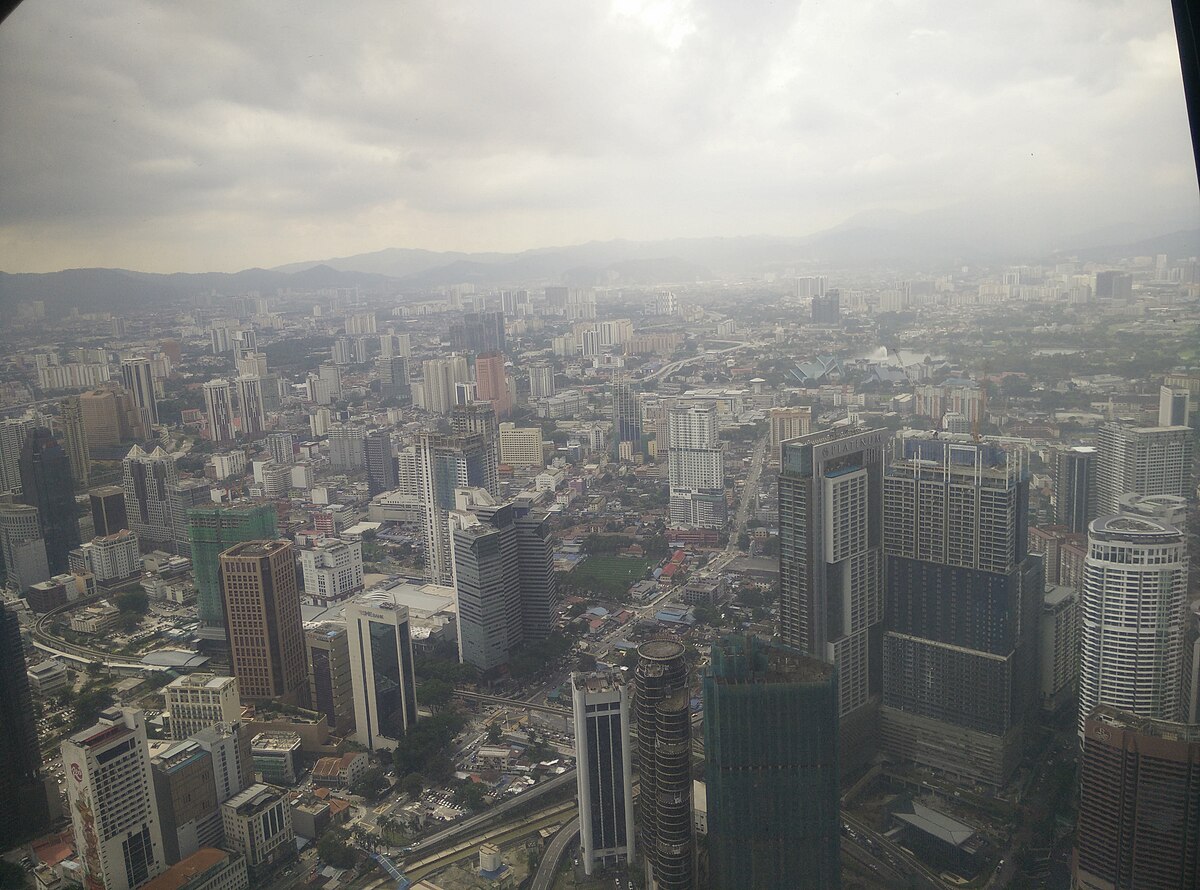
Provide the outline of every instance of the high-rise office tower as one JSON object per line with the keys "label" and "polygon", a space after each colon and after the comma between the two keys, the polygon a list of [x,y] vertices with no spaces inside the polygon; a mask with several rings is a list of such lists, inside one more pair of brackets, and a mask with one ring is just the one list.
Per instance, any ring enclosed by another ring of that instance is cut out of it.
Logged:
{"label": "high-rise office tower", "polygon": [[208,673],[194,673],[176,678],[163,689],[166,708],[170,716],[170,734],[173,739],[184,740],[215,724],[238,722],[241,713],[239,684],[235,677],[226,677]]}
{"label": "high-rise office tower", "polygon": [[512,402],[509,379],[505,370],[505,362],[503,354],[495,351],[478,355],[475,365],[476,369],[477,400],[491,404],[498,418],[507,418],[512,411]]}
{"label": "high-rise office tower", "polygon": [[612,414],[614,441],[614,456],[620,459],[629,459],[642,451],[642,422],[639,395],[633,384],[615,376],[612,387]]}
{"label": "high-rise office tower", "polygon": [[312,708],[324,715],[327,723],[341,737],[355,730],[355,713],[348,631],[344,625],[327,622],[314,627],[305,627],[305,640]]}
{"label": "high-rise office tower", "polygon": [[448,513],[455,596],[457,606],[459,651],[460,660],[485,672],[492,672],[508,663],[510,656],[524,641],[518,538],[512,504],[495,504],[486,491],[460,489],[457,494],[457,509]]}
{"label": "high-rise office tower", "polygon": [[409,377],[409,362],[408,358],[398,355],[383,356],[375,361],[380,383],[381,397],[384,401],[393,399],[402,404],[408,404],[411,400],[411,391]]}
{"label": "high-rise office tower", "polygon": [[486,446],[487,467],[485,471],[485,481],[482,486],[495,495],[498,491],[499,481],[498,467],[499,461],[499,426],[495,410],[491,403],[478,402],[454,406],[450,413],[451,429],[455,436],[482,435]]}
{"label": "high-rise office tower", "polygon": [[79,396],[70,396],[62,400],[60,418],[65,446],[70,463],[73,476],[77,484],[85,488],[89,485],[90,473],[90,457]]}
{"label": "high-rise office tower", "polygon": [[151,760],[151,769],[163,843],[163,855],[167,865],[172,865],[206,847],[213,847],[223,842],[223,827],[217,799],[212,755],[195,741],[183,740],[161,752]]}
{"label": "high-rise office tower", "polygon": [[174,456],[157,446],[148,455],[140,446],[134,445],[123,461],[123,482],[125,507],[130,528],[143,544],[151,542],[157,545],[170,545],[174,539],[171,489],[180,482]]}
{"label": "high-rise office tower", "polygon": [[1196,600],[1190,605],[1185,622],[1181,693],[1179,715],[1180,722],[1196,724],[1200,724],[1200,600]]}
{"label": "high-rise office tower", "polygon": [[880,721],[883,746],[892,758],[932,767],[967,780],[998,786],[1006,783],[1019,757],[1025,724],[1038,701],[1038,637],[1044,587],[1041,557],[1028,553],[1028,470],[1022,452],[974,441],[972,437],[913,431],[896,436],[884,483],[883,536],[887,561],[886,629],[883,642],[883,704]]}
{"label": "high-rise office tower", "polygon": [[188,514],[191,509],[212,505],[212,482],[207,479],[184,479],[170,487],[168,494],[170,504],[172,532],[175,552],[181,556],[192,557],[188,526]]}
{"label": "high-rise office tower", "polygon": [[363,445],[365,464],[367,473],[369,493],[372,497],[381,493],[394,490],[398,485],[398,474],[393,443],[389,430],[375,429],[366,434]]}
{"label": "high-rise office tower", "polygon": [[267,447],[272,460],[277,464],[283,466],[289,466],[295,464],[295,436],[292,432],[278,431],[269,434],[266,438]]}
{"label": "high-rise office tower", "polygon": [[812,406],[801,406],[772,408],[768,411],[769,431],[769,451],[768,458],[773,461],[779,461],[781,444],[785,441],[807,435],[812,431]]}
{"label": "high-rise office tower", "polygon": [[165,869],[167,865],[142,711],[112,708],[101,713],[97,724],[69,736],[62,744],[62,757],[76,848],[82,868],[85,886],[92,890],[127,890],[141,886]]}
{"label": "high-rise office tower", "polygon": [[546,638],[553,629],[557,606],[560,598],[557,578],[554,571],[553,548],[550,536],[549,514],[541,511],[526,510],[516,506],[514,511],[518,550],[518,561],[520,570],[523,634],[526,641],[536,641]]}
{"label": "high-rise office tower", "polygon": [[481,434],[446,436],[427,432],[421,436],[416,447],[420,481],[420,499],[424,510],[423,527],[427,570],[434,583],[449,585],[453,583],[453,568],[447,512],[455,508],[455,489],[477,487],[495,491],[494,453]]}
{"label": "high-rise office tower", "polygon": [[261,352],[250,352],[235,360],[235,366],[240,376],[245,376],[265,378],[269,376],[266,354]]}
{"label": "high-rise office tower", "polygon": [[717,426],[717,410],[714,403],[673,406],[669,412],[670,451],[668,457],[671,525],[678,527],[719,529],[724,527],[727,517],[723,457]]}
{"label": "high-rise office tower", "polygon": [[470,376],[466,356],[454,355],[449,357],[427,360],[422,363],[422,381],[423,407],[430,413],[447,414],[456,403],[455,388],[457,384],[469,382]]}
{"label": "high-rise office tower", "polygon": [[47,551],[37,508],[21,503],[0,503],[0,567],[3,571],[6,585],[15,590],[25,590],[31,585],[48,579],[52,576],[47,559]]}
{"label": "high-rise office tower", "polygon": [[823,296],[813,296],[811,311],[811,320],[814,325],[836,326],[840,324],[840,293],[838,289],[831,289]]}
{"label": "high-rise office tower", "polygon": [[1160,427],[1188,426],[1189,421],[1191,392],[1185,388],[1174,388],[1166,386],[1160,386],[1159,414],[1158,423]]}
{"label": "high-rise office tower", "polygon": [[212,756],[214,781],[218,802],[224,802],[254,783],[254,774],[251,735],[246,724],[239,722],[219,723],[196,732],[191,738]]}
{"label": "high-rise office tower", "polygon": [[449,333],[452,345],[455,350],[477,354],[492,352],[505,352],[506,342],[503,313],[498,311],[486,311],[477,313],[465,313],[462,320],[451,324]]}
{"label": "high-rise office tower", "polygon": [[342,396],[341,374],[341,370],[336,364],[330,363],[322,363],[318,369],[318,378],[324,385],[327,389],[329,396],[334,400],[340,400]]}
{"label": "high-rise office tower", "polygon": [[8,418],[0,421],[0,493],[10,493],[19,494],[21,490],[21,483],[19,462],[21,451],[27,436],[34,427],[33,420],[22,418]]}
{"label": "high-rise office tower", "polygon": [[726,638],[713,646],[711,662],[703,678],[706,785],[710,871],[710,886],[717,890],[751,887],[761,890],[823,890],[840,887],[840,802],[837,686],[832,665],[784,647],[747,636]]}
{"label": "high-rise office tower", "polygon": [[227,379],[215,379],[204,383],[203,390],[208,430],[208,437],[211,441],[219,443],[232,441],[235,437],[234,418],[234,408],[232,398],[232,389]]}
{"label": "high-rise office tower", "polygon": [[545,362],[537,362],[530,365],[529,373],[530,393],[532,399],[541,399],[553,397],[556,393],[555,379],[553,366]]}
{"label": "high-rise office tower", "polygon": [[1082,890],[1113,890],[1119,888],[1194,888],[1200,886],[1200,726],[1136,716],[1108,706],[1101,706],[1083,723],[1079,807],[1073,864],[1073,886]]}
{"label": "high-rise office tower", "polygon": [[77,506],[74,499],[74,483],[67,454],[48,428],[34,428],[29,433],[22,448],[19,462],[22,490],[19,501],[37,508],[46,550],[47,563],[53,575],[68,571],[68,552],[81,543]]}
{"label": "high-rise office tower", "polygon": [[779,495],[781,597],[780,602],[780,631],[782,644],[837,666],[843,768],[850,772],[868,761],[875,751],[878,704],[881,691],[880,639],[883,631],[883,559],[880,521],[885,431],[828,430],[814,433],[783,443]]}
{"label": "high-rise office tower", "polygon": [[305,707],[309,704],[304,640],[294,550],[290,542],[283,540],[260,540],[236,544],[219,555],[220,575],[233,672],[239,681],[242,697],[249,700],[274,701]]}
{"label": "high-rise office tower", "polygon": [[577,752],[577,790],[580,826],[581,859],[586,875],[592,875],[598,866],[603,868],[632,860],[635,852],[634,802],[632,792],[631,697],[624,675],[616,670],[591,673],[572,673],[571,678],[573,714]]}
{"label": "high-rise office tower", "polygon": [[48,819],[46,788],[40,773],[42,758],[37,736],[36,717],[31,698],[18,616],[12,607],[0,601],[0,723],[4,728],[0,736],[0,793],[5,804],[0,809],[0,849],[11,849],[24,839],[35,834],[46,826]]}
{"label": "high-rise office tower", "polygon": [[1111,515],[1120,512],[1120,499],[1124,494],[1189,496],[1193,450],[1193,431],[1185,426],[1137,428],[1109,422],[1101,427],[1098,444],[1097,493],[1096,516]]}
{"label": "high-rise office tower", "polygon": [[[118,446],[122,440],[123,424],[118,407],[116,393],[111,389],[98,389],[78,395],[89,453],[93,450]],[[2,435],[2,425],[0,425],[0,435]]]}
{"label": "high-rise office tower", "polygon": [[130,393],[139,415],[141,425],[148,435],[153,425],[157,425],[159,421],[150,359],[142,357],[123,360],[120,365],[123,385],[126,391]]}
{"label": "high-rise office tower", "polygon": [[1178,718],[1182,673],[1183,646],[1187,615],[1188,567],[1185,536],[1175,526],[1149,518],[1129,516],[1108,516],[1095,519],[1090,527],[1081,601],[1081,633],[1079,683],[1079,729],[1082,739],[1087,719],[1098,705],[1110,705],[1136,716],[1172,721]]}
{"label": "high-rise office tower", "polygon": [[361,470],[364,466],[364,442],[366,435],[366,426],[358,423],[339,423],[331,425],[328,431],[329,459],[331,468],[354,470]]}
{"label": "high-rise office tower", "polygon": [[371,750],[390,749],[417,723],[417,703],[409,617],[406,605],[393,603],[386,593],[364,595],[348,602],[345,610],[346,628],[349,648],[355,723],[357,740]]}
{"label": "high-rise office tower", "polygon": [[694,841],[693,834],[689,673],[684,645],[674,640],[651,640],[640,645],[635,673],[640,787],[638,802],[639,846],[646,866],[647,885],[662,890],[691,890],[694,884]]}
{"label": "high-rise office tower", "polygon": [[1079,446],[1057,451],[1055,455],[1054,472],[1055,522],[1064,526],[1074,533],[1086,533],[1088,524],[1094,518],[1097,498],[1096,480],[1097,464],[1097,449],[1093,447]]}
{"label": "high-rise office tower", "polygon": [[264,432],[266,428],[266,416],[263,395],[263,380],[256,376],[239,376],[235,381],[238,404],[238,411],[241,421],[241,431],[244,437],[254,437]]}

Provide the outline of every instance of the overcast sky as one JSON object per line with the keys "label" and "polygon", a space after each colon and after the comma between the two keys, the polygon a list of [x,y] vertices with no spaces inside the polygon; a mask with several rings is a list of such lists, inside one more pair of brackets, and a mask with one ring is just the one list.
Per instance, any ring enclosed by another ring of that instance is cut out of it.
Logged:
{"label": "overcast sky", "polygon": [[154,271],[234,270],[397,247],[472,250],[513,250],[599,239],[753,234],[804,235],[861,214],[967,205],[1020,222],[1023,214],[1069,233],[1118,222],[1200,224],[1196,184],[1169,0],[949,0],[753,2],[734,0],[546,0],[407,0],[386,2],[26,0],[0,28],[0,269],[13,272],[105,265]]}

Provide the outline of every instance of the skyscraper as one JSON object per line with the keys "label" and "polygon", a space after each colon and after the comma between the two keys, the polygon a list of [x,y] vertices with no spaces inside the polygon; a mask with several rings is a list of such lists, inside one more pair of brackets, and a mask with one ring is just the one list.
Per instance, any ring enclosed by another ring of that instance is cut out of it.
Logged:
{"label": "skyscraper", "polygon": [[68,571],[68,552],[81,544],[77,506],[74,499],[74,483],[67,454],[48,428],[33,428],[23,444],[19,462],[22,490],[20,501],[37,508],[46,550],[47,562],[52,575]]}
{"label": "skyscraper", "polygon": [[30,585],[49,579],[51,575],[47,559],[47,553],[37,508],[21,503],[0,503],[0,567],[3,571],[7,586],[15,590],[26,590]]}
{"label": "skyscraper", "polygon": [[638,802],[639,846],[646,866],[647,885],[662,890],[691,890],[694,883],[694,843],[693,834],[689,673],[684,645],[674,640],[651,640],[640,645],[635,673],[640,787]]}
{"label": "skyscraper", "polygon": [[512,401],[509,385],[509,380],[505,370],[505,362],[503,354],[495,351],[478,355],[475,362],[476,372],[477,396],[478,401],[488,402],[492,405],[497,418],[507,418],[512,411]]}
{"label": "skyscraper", "polygon": [[124,500],[129,527],[139,538],[139,542],[170,546],[174,540],[174,521],[170,490],[180,482],[174,456],[157,446],[148,455],[140,446],[134,445],[123,461],[123,476]]}
{"label": "skyscraper", "polygon": [[726,638],[713,646],[711,661],[703,680],[707,808],[711,887],[717,890],[751,887],[761,890],[825,890],[840,887],[840,802],[837,685],[833,666],[788,648],[748,636]]}
{"label": "skyscraper", "polygon": [[263,395],[263,380],[257,376],[238,376],[235,381],[238,403],[238,411],[241,421],[241,432],[246,437],[254,437],[264,432],[266,428],[266,416]]}
{"label": "skyscraper", "polygon": [[769,409],[768,420],[770,425],[768,458],[772,461],[778,461],[782,442],[807,435],[812,431],[812,406],[780,407]]}
{"label": "skyscraper", "polygon": [[422,384],[423,406],[429,412],[446,415],[455,404],[455,384],[468,382],[470,378],[468,365],[465,356],[456,355],[445,358],[425,360],[422,365]]}
{"label": "skyscraper", "polygon": [[1097,492],[1095,516],[1106,516],[1120,512],[1120,500],[1123,494],[1189,496],[1193,450],[1193,431],[1185,426],[1137,428],[1109,422],[1101,427],[1098,443]]}
{"label": "skyscraper", "polygon": [[554,571],[553,548],[550,538],[549,513],[527,510],[515,505],[514,513],[516,526],[521,589],[523,635],[526,641],[536,641],[546,638],[553,630],[556,610],[560,598],[557,578]]}
{"label": "skyscraper", "polygon": [[1200,886],[1200,726],[1136,716],[1108,706],[1098,707],[1083,723],[1077,843],[1073,859],[1074,886],[1080,890],[1111,890],[1115,888],[1192,888]]}
{"label": "skyscraper", "polygon": [[184,740],[209,727],[219,723],[231,723],[240,720],[240,690],[236,677],[226,677],[208,673],[195,673],[177,677],[162,689],[167,710],[170,715],[170,734],[173,739]]}
{"label": "skyscraper", "polygon": [[407,606],[392,602],[386,593],[363,595],[348,602],[345,610],[346,626],[349,647],[355,722],[357,740],[371,750],[390,749],[417,723],[417,703],[409,618]]}
{"label": "skyscraper", "polygon": [[1096,474],[1097,470],[1097,449],[1093,447],[1079,446],[1057,451],[1055,455],[1054,471],[1055,521],[1059,524],[1065,526],[1073,533],[1086,533],[1088,524],[1094,517],[1097,504]]}
{"label": "skyscraper", "polygon": [[669,409],[669,428],[670,448],[668,458],[671,525],[677,527],[719,529],[724,527],[727,517],[723,456],[718,435],[715,403],[676,406]]}
{"label": "skyscraper", "polygon": [[218,802],[211,753],[194,741],[184,739],[151,759],[151,769],[162,836],[165,863],[172,865],[206,847],[212,847],[223,842],[223,826]]}
{"label": "skyscraper", "polygon": [[313,627],[305,627],[305,640],[309,678],[309,685],[313,709],[326,716],[326,721],[338,735],[345,736],[355,730],[355,711],[348,632],[344,625],[329,622]]}
{"label": "skyscraper", "polygon": [[284,540],[239,542],[219,556],[221,582],[233,671],[238,680],[243,698],[261,701],[275,701],[305,707],[309,704],[304,639],[296,574],[296,562],[292,544]]}
{"label": "skyscraper", "polygon": [[204,383],[203,389],[208,430],[208,439],[217,443],[232,441],[235,437],[234,418],[234,410],[231,386],[227,379],[215,379]]}
{"label": "skyscraper", "polygon": [[0,849],[11,849],[24,839],[44,828],[48,819],[46,790],[40,773],[42,758],[37,736],[36,717],[31,698],[18,616],[11,606],[0,601],[0,725],[4,726],[0,738],[0,797],[5,803],[0,809]]}
{"label": "skyscraper", "polygon": [[779,493],[781,595],[780,602],[780,629],[782,644],[836,666],[842,744],[841,765],[849,772],[863,765],[873,756],[881,682],[880,641],[883,629],[883,562],[881,529],[883,456],[886,431],[827,430],[783,443]]}
{"label": "skyscraper", "polygon": [[811,319],[813,324],[817,325],[836,326],[840,324],[840,293],[838,289],[830,289],[825,296],[813,296],[811,311]]}
{"label": "skyscraper", "polygon": [[1190,390],[1183,388],[1174,388],[1167,386],[1160,386],[1159,416],[1158,423],[1160,427],[1187,426],[1189,422],[1190,408]]}
{"label": "skyscraper", "polygon": [[1145,517],[1109,516],[1095,519],[1090,527],[1081,601],[1081,635],[1079,681],[1079,733],[1083,739],[1087,720],[1098,705],[1111,705],[1135,716],[1172,721],[1177,720],[1183,676],[1183,646],[1187,615],[1188,566],[1185,537],[1179,529],[1167,523]]}
{"label": "skyscraper", "polygon": [[[124,423],[120,415],[116,393],[111,389],[98,389],[78,395],[86,439],[90,450],[118,446],[121,442]],[[4,429],[0,423],[0,437]]]}
{"label": "skyscraper", "polygon": [[92,890],[126,890],[143,885],[166,868],[167,863],[142,711],[115,708],[102,712],[96,724],[70,736],[62,745],[62,757],[67,779],[67,789],[77,853],[82,867],[85,886]]}
{"label": "skyscraper", "polygon": [[555,380],[553,366],[545,362],[537,362],[530,365],[529,373],[530,395],[532,399],[541,399],[553,397],[556,392]]}
{"label": "skyscraper", "polygon": [[486,461],[485,480],[481,485],[493,494],[498,494],[499,478],[498,468],[499,460],[499,427],[495,409],[490,402],[476,402],[454,406],[450,412],[451,429],[455,436],[483,435]]}
{"label": "skyscraper", "polygon": [[19,461],[22,448],[28,434],[34,427],[33,420],[22,418],[8,418],[0,421],[0,493],[10,492],[18,495],[21,490],[21,482]]}
{"label": "skyscraper", "polygon": [[511,655],[524,641],[519,554],[512,504],[497,505],[485,491],[460,489],[457,493],[457,509],[448,513],[458,627],[459,659],[487,673],[506,665]]}
{"label": "skyscraper", "polygon": [[632,792],[632,746],[630,733],[631,699],[624,675],[616,671],[573,673],[571,677],[573,714],[577,752],[577,792],[579,807],[581,858],[585,873],[590,876],[596,869],[632,860],[635,852],[634,804]]}
{"label": "skyscraper", "polygon": [[424,510],[423,527],[426,563],[430,577],[435,583],[449,585],[453,583],[453,567],[447,511],[455,508],[455,488],[480,487],[495,491],[493,454],[482,434],[449,437],[427,432],[421,436],[416,447],[420,481],[420,499]]}
{"label": "skyscraper", "polygon": [[366,426],[358,423],[340,423],[330,426],[328,433],[329,455],[330,467],[349,470],[362,470],[365,460],[364,449],[364,441],[366,437]]}
{"label": "skyscraper", "polygon": [[267,446],[272,460],[277,464],[283,466],[293,465],[295,461],[295,434],[285,431],[277,431],[269,434],[266,439]]}
{"label": "skyscraper", "polygon": [[883,642],[883,703],[881,724],[883,747],[892,758],[938,769],[968,780],[997,786],[1005,784],[1019,757],[1025,725],[1038,700],[1037,647],[1044,586],[1041,558],[1027,553],[1028,472],[1022,451],[1009,451],[965,436],[912,431],[896,436],[884,486],[883,535],[887,561],[886,631]]}
{"label": "skyscraper", "polygon": [[150,360],[144,356],[123,360],[120,365],[123,384],[126,391],[130,393],[139,415],[142,428],[149,434],[151,427],[159,423],[151,364]]}
{"label": "skyscraper", "polygon": [[65,446],[70,463],[73,476],[77,484],[85,488],[89,485],[90,473],[90,457],[79,396],[70,396],[62,400],[60,418]]}
{"label": "skyscraper", "polygon": [[614,456],[619,459],[632,459],[633,455],[640,454],[642,450],[642,424],[640,400],[634,385],[616,376],[612,385],[612,414],[614,441]]}
{"label": "skyscraper", "polygon": [[455,350],[477,354],[492,352],[505,352],[506,343],[503,313],[498,311],[487,311],[478,313],[465,313],[461,321],[452,323],[449,332],[452,345]]}
{"label": "skyscraper", "polygon": [[400,404],[408,404],[411,400],[411,393],[409,377],[409,363],[408,358],[398,355],[387,355],[376,360],[376,366],[379,377],[381,398],[386,401],[394,399]]}
{"label": "skyscraper", "polygon": [[394,490],[398,485],[398,474],[394,448],[389,430],[375,429],[367,433],[363,444],[369,494],[373,497],[381,493]]}

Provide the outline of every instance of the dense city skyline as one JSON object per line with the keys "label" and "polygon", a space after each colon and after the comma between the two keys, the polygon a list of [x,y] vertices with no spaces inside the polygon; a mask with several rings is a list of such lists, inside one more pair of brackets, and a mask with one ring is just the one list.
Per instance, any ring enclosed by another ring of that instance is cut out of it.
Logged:
{"label": "dense city skyline", "polygon": [[596,240],[753,235],[802,236],[848,223],[955,233],[1011,250],[1077,246],[1059,240],[1121,230],[1129,239],[1195,226],[1200,220],[1177,53],[1169,3],[1016,3],[999,7],[778,4],[749,14],[730,4],[619,1],[609,5],[356,7],[331,19],[316,7],[265,4],[204,11],[133,3],[25,2],[0,26],[0,177],[7,195],[0,216],[0,255],[8,272],[103,266],[159,272],[224,270],[316,260],[394,247],[473,251],[513,251]]}

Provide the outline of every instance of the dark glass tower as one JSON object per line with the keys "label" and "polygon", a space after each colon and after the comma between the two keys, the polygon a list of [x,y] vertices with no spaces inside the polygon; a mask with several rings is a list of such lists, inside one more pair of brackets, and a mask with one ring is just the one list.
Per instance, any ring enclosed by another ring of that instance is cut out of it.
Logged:
{"label": "dark glass tower", "polygon": [[45,827],[48,819],[45,788],[40,773],[41,760],[17,614],[0,602],[0,726],[0,799],[5,803],[0,809],[0,849],[6,850]]}
{"label": "dark glass tower", "polygon": [[368,481],[369,494],[373,497],[384,492],[391,491],[398,487],[398,470],[390,434],[387,430],[377,429],[369,432],[364,439],[364,452]]}
{"label": "dark glass tower", "polygon": [[38,508],[46,550],[48,566],[52,574],[68,572],[68,552],[81,544],[77,507],[74,498],[74,483],[68,455],[48,428],[34,428],[29,433],[21,450],[19,465],[22,484],[21,502]]}
{"label": "dark glass tower", "polygon": [[639,842],[647,870],[647,884],[663,890],[690,890],[694,885],[694,851],[690,761],[691,753],[691,732],[689,702],[689,671],[683,645],[673,640],[652,640],[639,646],[635,676],[639,766],[641,789],[638,800]]}
{"label": "dark glass tower", "polygon": [[748,636],[727,638],[712,647],[711,663],[703,680],[710,884],[713,890],[829,890],[840,886],[840,841],[837,689],[834,666],[787,648]]}

